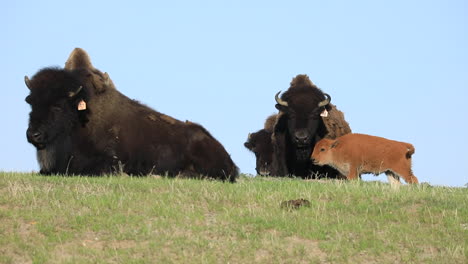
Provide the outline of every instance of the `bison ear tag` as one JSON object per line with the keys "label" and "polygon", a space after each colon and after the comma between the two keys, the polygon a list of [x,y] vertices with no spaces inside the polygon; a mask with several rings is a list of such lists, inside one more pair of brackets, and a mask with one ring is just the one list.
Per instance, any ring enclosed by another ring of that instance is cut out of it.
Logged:
{"label": "bison ear tag", "polygon": [[84,100],[80,100],[78,104],[78,108],[77,106],[78,111],[81,111],[86,110],[86,104]]}
{"label": "bison ear tag", "polygon": [[325,108],[323,112],[322,110],[322,113],[319,115],[322,117],[328,117],[328,112]]}

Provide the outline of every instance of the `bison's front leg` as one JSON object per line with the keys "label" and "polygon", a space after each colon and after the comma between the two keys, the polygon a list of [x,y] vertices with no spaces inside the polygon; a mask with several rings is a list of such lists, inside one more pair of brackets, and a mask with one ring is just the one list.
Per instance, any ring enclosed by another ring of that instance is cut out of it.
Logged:
{"label": "bison's front leg", "polygon": [[108,130],[109,134],[106,134],[106,136],[107,140],[103,142],[104,146],[104,153],[106,157],[110,159],[111,166],[114,170],[114,172],[120,174],[120,173],[124,173],[124,168],[121,160],[117,151],[119,144],[120,136],[119,134],[120,130],[117,126],[113,126],[109,129]]}

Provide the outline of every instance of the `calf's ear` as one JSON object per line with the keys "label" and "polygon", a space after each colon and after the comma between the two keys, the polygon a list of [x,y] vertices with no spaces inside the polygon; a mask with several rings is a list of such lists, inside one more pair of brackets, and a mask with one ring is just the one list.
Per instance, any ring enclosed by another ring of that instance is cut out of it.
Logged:
{"label": "calf's ear", "polygon": [[332,143],[331,148],[334,148],[339,145],[339,141],[337,139],[336,141]]}

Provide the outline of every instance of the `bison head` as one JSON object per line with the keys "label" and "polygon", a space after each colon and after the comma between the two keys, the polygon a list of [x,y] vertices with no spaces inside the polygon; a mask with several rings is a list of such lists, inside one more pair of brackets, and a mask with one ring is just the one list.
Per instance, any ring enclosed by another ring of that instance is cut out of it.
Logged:
{"label": "bison head", "polygon": [[314,164],[322,166],[325,165],[331,165],[332,161],[332,149],[336,147],[338,143],[338,141],[329,139],[323,139],[316,143],[316,144],[314,148],[310,158],[311,158]]}
{"label": "bison head", "polygon": [[32,110],[30,114],[29,126],[27,132],[27,137],[28,141],[39,149],[43,148],[61,136],[69,135],[71,130],[78,124],[85,125],[88,120],[89,108],[88,100],[95,95],[104,93],[111,90],[115,90],[115,86],[107,73],[104,73],[93,67],[89,55],[82,48],[75,48],[70,55],[66,62],[64,70],[60,69],[48,68],[39,71],[31,80],[25,76],[25,83],[32,93],[25,99],[31,106]]}
{"label": "bison head", "polygon": [[301,93],[293,93],[287,92],[283,95],[286,99],[279,98],[280,91],[275,95],[276,107],[281,113],[281,117],[279,123],[283,122],[290,140],[298,151],[298,159],[304,160],[309,158],[310,151],[317,138],[322,138],[326,132],[322,131],[325,129],[321,116],[331,109],[329,105],[331,98],[328,94],[322,93],[312,93],[309,91],[305,90]]}
{"label": "bison head", "polygon": [[271,173],[271,168],[273,149],[271,138],[272,133],[264,129],[263,129],[253,133],[249,134],[248,139],[244,144],[244,146],[255,154],[256,158],[256,168],[257,174],[264,176],[269,176]]}
{"label": "bison head", "polygon": [[67,136],[80,122],[86,122],[86,104],[88,97],[82,84],[74,73],[59,69],[47,68],[40,71],[30,80],[26,75],[25,80],[26,86],[30,89],[30,93],[25,100],[31,106],[31,110],[29,120],[29,125],[26,133],[28,142],[32,144],[39,150],[45,147],[61,137]]}

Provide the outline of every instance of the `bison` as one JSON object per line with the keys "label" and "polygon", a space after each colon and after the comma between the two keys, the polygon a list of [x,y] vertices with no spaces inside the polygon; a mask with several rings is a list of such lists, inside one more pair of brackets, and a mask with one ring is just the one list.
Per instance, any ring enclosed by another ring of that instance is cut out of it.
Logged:
{"label": "bison", "polygon": [[272,131],[277,115],[273,114],[266,119],[265,123],[264,128],[253,133],[249,133],[247,141],[244,144],[244,146],[255,154],[256,160],[256,168],[257,174],[263,176],[276,175],[272,170],[271,166],[272,162],[273,148],[271,141]]}
{"label": "bison", "polygon": [[411,167],[411,158],[415,151],[414,146],[408,143],[390,140],[380,137],[361,134],[346,134],[334,140],[330,139],[323,139],[315,145],[311,158],[315,164],[321,166],[326,165],[331,166],[339,171],[349,179],[355,179],[360,178],[361,174],[370,173],[377,175],[384,172],[392,185],[400,183],[399,178],[402,177],[408,183],[418,183],[418,179],[413,174]]}
{"label": "bison", "polygon": [[[91,174],[101,174],[107,171],[118,162],[123,172],[134,175],[159,174],[166,174],[170,176],[207,177],[235,182],[238,175],[238,169],[222,145],[201,125],[190,122],[183,122],[158,112],[120,93],[115,87],[107,74],[99,71],[93,67],[86,51],[77,48],[72,53],[64,69],[54,68],[43,68],[31,78],[25,77],[26,84],[31,91],[26,100],[32,107],[27,134],[28,141],[39,151],[51,148],[54,153],[62,142],[68,143],[61,151],[63,155],[49,155],[51,160],[61,165],[54,168],[54,173],[82,173],[77,168],[89,167],[84,171]],[[74,154],[81,157],[78,159],[69,158]],[[64,171],[64,160],[66,161],[68,170]],[[39,159],[42,171],[44,163]],[[86,159],[94,161],[90,163]]]}
{"label": "bison", "polygon": [[274,171],[279,175],[293,175],[305,178],[315,178],[319,177],[336,178],[342,178],[342,175],[336,170],[330,167],[321,167],[313,164],[310,160],[310,155],[316,142],[323,138],[332,138],[352,132],[348,124],[344,119],[343,113],[330,103],[331,97],[312,83],[307,75],[297,75],[291,82],[289,89],[279,97],[280,91],[276,94],[275,99],[277,103],[275,106],[279,111],[274,127],[272,136],[273,152],[272,166]]}

